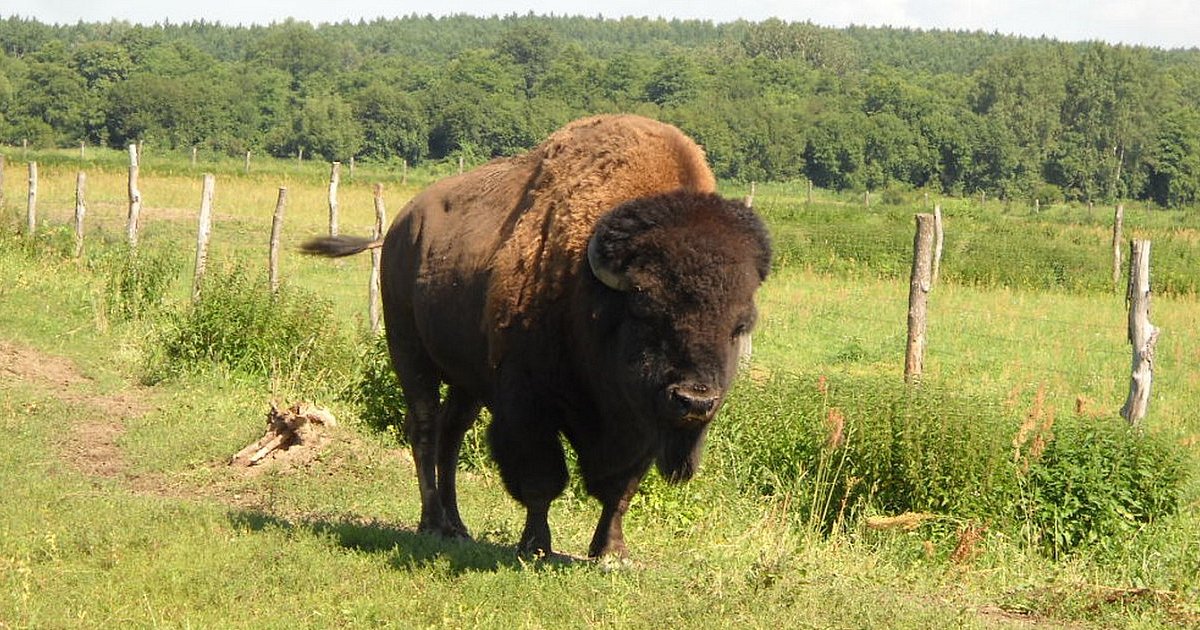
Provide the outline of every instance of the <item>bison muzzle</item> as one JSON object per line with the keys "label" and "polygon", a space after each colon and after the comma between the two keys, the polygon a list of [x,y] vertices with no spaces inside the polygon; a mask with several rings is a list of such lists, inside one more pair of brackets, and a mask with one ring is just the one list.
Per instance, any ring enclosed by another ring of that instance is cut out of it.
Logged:
{"label": "bison muzzle", "polygon": [[381,286],[389,351],[409,408],[404,426],[415,460],[422,508],[419,530],[452,537],[468,536],[457,506],[455,472],[462,439],[484,405],[492,412],[487,440],[507,490],[527,511],[519,548],[525,552],[552,554],[548,509],[569,480],[561,437],[574,449],[585,488],[603,507],[588,555],[626,555],[621,521],[643,477],[653,464],[672,483],[689,479],[698,468],[705,435],[724,400],[737,369],[739,344],[756,320],[754,296],[770,267],[770,243],[762,221],[744,204],[718,196],[702,150],[676,128],[641,117],[620,115],[589,118],[571,123],[526,154],[494,161],[462,175],[442,180],[418,194],[396,218],[382,242],[345,237],[316,239],[303,246],[310,254],[345,255],[382,246]]}

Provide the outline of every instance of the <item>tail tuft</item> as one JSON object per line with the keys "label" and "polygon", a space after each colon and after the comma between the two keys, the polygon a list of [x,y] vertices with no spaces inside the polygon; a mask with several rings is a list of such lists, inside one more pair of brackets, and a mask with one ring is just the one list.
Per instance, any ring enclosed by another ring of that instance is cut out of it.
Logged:
{"label": "tail tuft", "polygon": [[347,236],[316,237],[301,245],[300,249],[303,253],[328,257],[343,257],[357,254],[366,250],[381,247],[382,239],[375,240],[359,237]]}

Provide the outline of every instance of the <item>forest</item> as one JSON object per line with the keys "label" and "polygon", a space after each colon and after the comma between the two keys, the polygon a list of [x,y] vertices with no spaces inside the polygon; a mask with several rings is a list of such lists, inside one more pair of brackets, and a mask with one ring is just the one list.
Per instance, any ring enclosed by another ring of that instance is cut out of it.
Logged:
{"label": "forest", "polygon": [[472,163],[525,150],[566,121],[592,113],[624,111],[648,115],[677,125],[704,145],[718,177],[745,182],[808,179],[818,186],[840,190],[922,189],[961,195],[981,193],[1007,199],[1092,202],[1137,198],[1175,209],[1200,204],[1200,49],[1174,50],[1014,37],[992,33],[856,27],[836,29],[777,20],[724,23],[654,19],[542,16],[529,14],[486,18],[421,16],[315,25],[290,19],[265,26],[232,26],[207,22],[143,25],[120,22],[50,25],[15,16],[0,20],[0,143],[44,148],[141,142],[161,150],[199,149],[238,156],[248,151],[334,160],[358,159],[398,164],[463,158]]}

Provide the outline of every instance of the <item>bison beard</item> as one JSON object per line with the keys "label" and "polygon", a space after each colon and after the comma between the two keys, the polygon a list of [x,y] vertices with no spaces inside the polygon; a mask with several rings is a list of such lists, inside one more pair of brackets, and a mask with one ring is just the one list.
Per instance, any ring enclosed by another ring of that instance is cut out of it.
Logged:
{"label": "bison beard", "polygon": [[681,428],[668,431],[662,438],[662,445],[656,460],[657,469],[669,483],[678,483],[689,480],[693,477],[699,467],[705,436],[710,424],[706,423],[697,427]]}
{"label": "bison beard", "polygon": [[568,473],[560,435],[576,450],[585,487],[603,506],[589,550],[591,556],[626,554],[621,521],[644,475],[653,464],[669,482],[683,482],[696,474],[706,434],[736,372],[738,339],[749,333],[755,318],[753,297],[770,266],[770,245],[762,221],[744,204],[719,197],[701,149],[674,127],[636,116],[603,116],[572,122],[527,154],[496,161],[426,188],[398,215],[382,242],[344,237],[310,240],[304,251],[329,256],[347,255],[383,246],[382,285],[389,350],[410,410],[404,426],[413,450],[422,505],[419,530],[454,537],[468,536],[457,506],[455,473],[461,439],[484,405],[493,413],[487,437],[507,491],[527,509],[519,548],[526,552],[552,554],[548,507],[566,486]]}

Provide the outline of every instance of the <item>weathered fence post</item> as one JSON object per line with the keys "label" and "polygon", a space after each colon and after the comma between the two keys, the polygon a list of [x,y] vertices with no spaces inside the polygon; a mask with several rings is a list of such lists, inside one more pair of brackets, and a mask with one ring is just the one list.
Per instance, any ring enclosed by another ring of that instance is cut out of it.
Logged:
{"label": "weathered fence post", "polygon": [[461,175],[464,171],[464,158],[461,154],[458,158],[458,173]]}
{"label": "weathered fence post", "polygon": [[348,177],[350,180],[354,180],[355,162],[355,157],[351,156],[349,160],[349,170]]}
{"label": "weathered fence post", "polygon": [[811,205],[813,201],[813,184],[810,179],[806,180],[807,184],[807,203]]}
{"label": "weathered fence post", "polygon": [[[376,247],[371,250],[372,267],[369,288],[369,309],[371,330],[373,334],[378,334],[380,330],[380,277],[382,254],[381,248]],[[375,228],[372,237],[377,240],[382,237],[385,220],[385,209],[383,195],[383,187],[382,183],[375,183],[374,188]]]}
{"label": "weathered fence post", "polygon": [[756,183],[752,181],[750,187],[749,191],[744,201],[745,205],[748,207],[753,207],[753,203],[756,190]]}
{"label": "weathered fence post", "polygon": [[943,253],[944,235],[943,221],[941,204],[937,203],[934,209],[934,246],[932,259],[931,282],[931,286],[936,285],[938,281],[940,270],[940,261]]}
{"label": "weathered fence post", "polygon": [[408,163],[406,158],[402,160],[402,173],[401,186],[407,186],[408,168]]}
{"label": "weathered fence post", "polygon": [[916,214],[916,232],[914,238],[913,257],[910,283],[907,344],[904,376],[907,383],[913,383],[920,380],[923,370],[924,351],[926,343],[926,325],[927,301],[931,279],[931,258],[934,235],[934,217],[927,213]]}
{"label": "weathered fence post", "polygon": [[191,161],[190,163],[192,168],[195,168],[197,163],[197,157],[198,149],[195,145],[191,149]]}
{"label": "weathered fence post", "polygon": [[128,197],[129,201],[127,225],[127,239],[131,249],[136,249],[138,241],[138,233],[139,219],[142,201],[140,191],[138,187],[139,167],[139,150],[137,144],[130,144],[128,148],[130,161],[128,180]]}
{"label": "weathered fence post", "polygon": [[86,159],[85,151],[86,143],[85,141],[81,141],[80,144],[80,159],[82,160]]}
{"label": "weathered fence post", "polygon": [[277,202],[273,215],[270,240],[269,261],[269,283],[272,294],[278,293],[279,279],[278,267],[281,235],[288,188],[280,186],[278,190]]}
{"label": "weathered fence post", "polygon": [[866,208],[870,208],[871,202],[871,193],[869,189],[865,192],[864,203]]}
{"label": "weathered fence post", "polygon": [[1118,204],[1115,209],[1114,218],[1112,243],[1113,257],[1113,282],[1114,288],[1119,288],[1121,275],[1121,243],[1123,224],[1123,219],[1124,209],[1123,204]]}
{"label": "weathered fence post", "polygon": [[328,193],[329,217],[329,236],[333,237],[338,235],[338,213],[339,209],[337,196],[340,179],[341,162],[333,161],[331,167],[331,172]]}
{"label": "weathered fence post", "polygon": [[85,190],[86,174],[82,171],[77,172],[76,191],[75,220],[74,225],[75,229],[76,245],[74,255],[78,259],[82,254],[84,243],[84,217],[86,212],[85,199]]}
{"label": "weathered fence post", "polygon": [[199,214],[195,266],[192,293],[192,302],[199,301],[202,282],[206,267],[208,245],[211,233],[211,214],[215,183],[215,177],[211,174],[205,174],[203,184],[201,204]]}
{"label": "weathered fence post", "polygon": [[298,164],[302,164],[303,160],[304,151],[304,147],[299,147],[298,152]]}
{"label": "weathered fence post", "polygon": [[247,150],[245,155],[244,166],[244,170],[245,174],[249,174],[250,170],[251,160],[251,151]]}
{"label": "weathered fence post", "polygon": [[1150,398],[1153,374],[1154,351],[1160,329],[1149,322],[1150,300],[1150,258],[1151,240],[1132,240],[1131,245],[1131,255],[1130,260],[1128,337],[1132,347],[1132,361],[1130,387],[1129,393],[1120,413],[1131,425],[1138,426],[1146,415]]}
{"label": "weathered fence post", "polygon": [[28,162],[28,189],[27,212],[27,236],[32,236],[36,229],[36,209],[38,189],[38,170],[37,161]]}
{"label": "weathered fence post", "polygon": [[4,174],[6,163],[6,157],[2,154],[0,154],[0,208],[3,208],[6,204],[6,200],[4,190]]}

